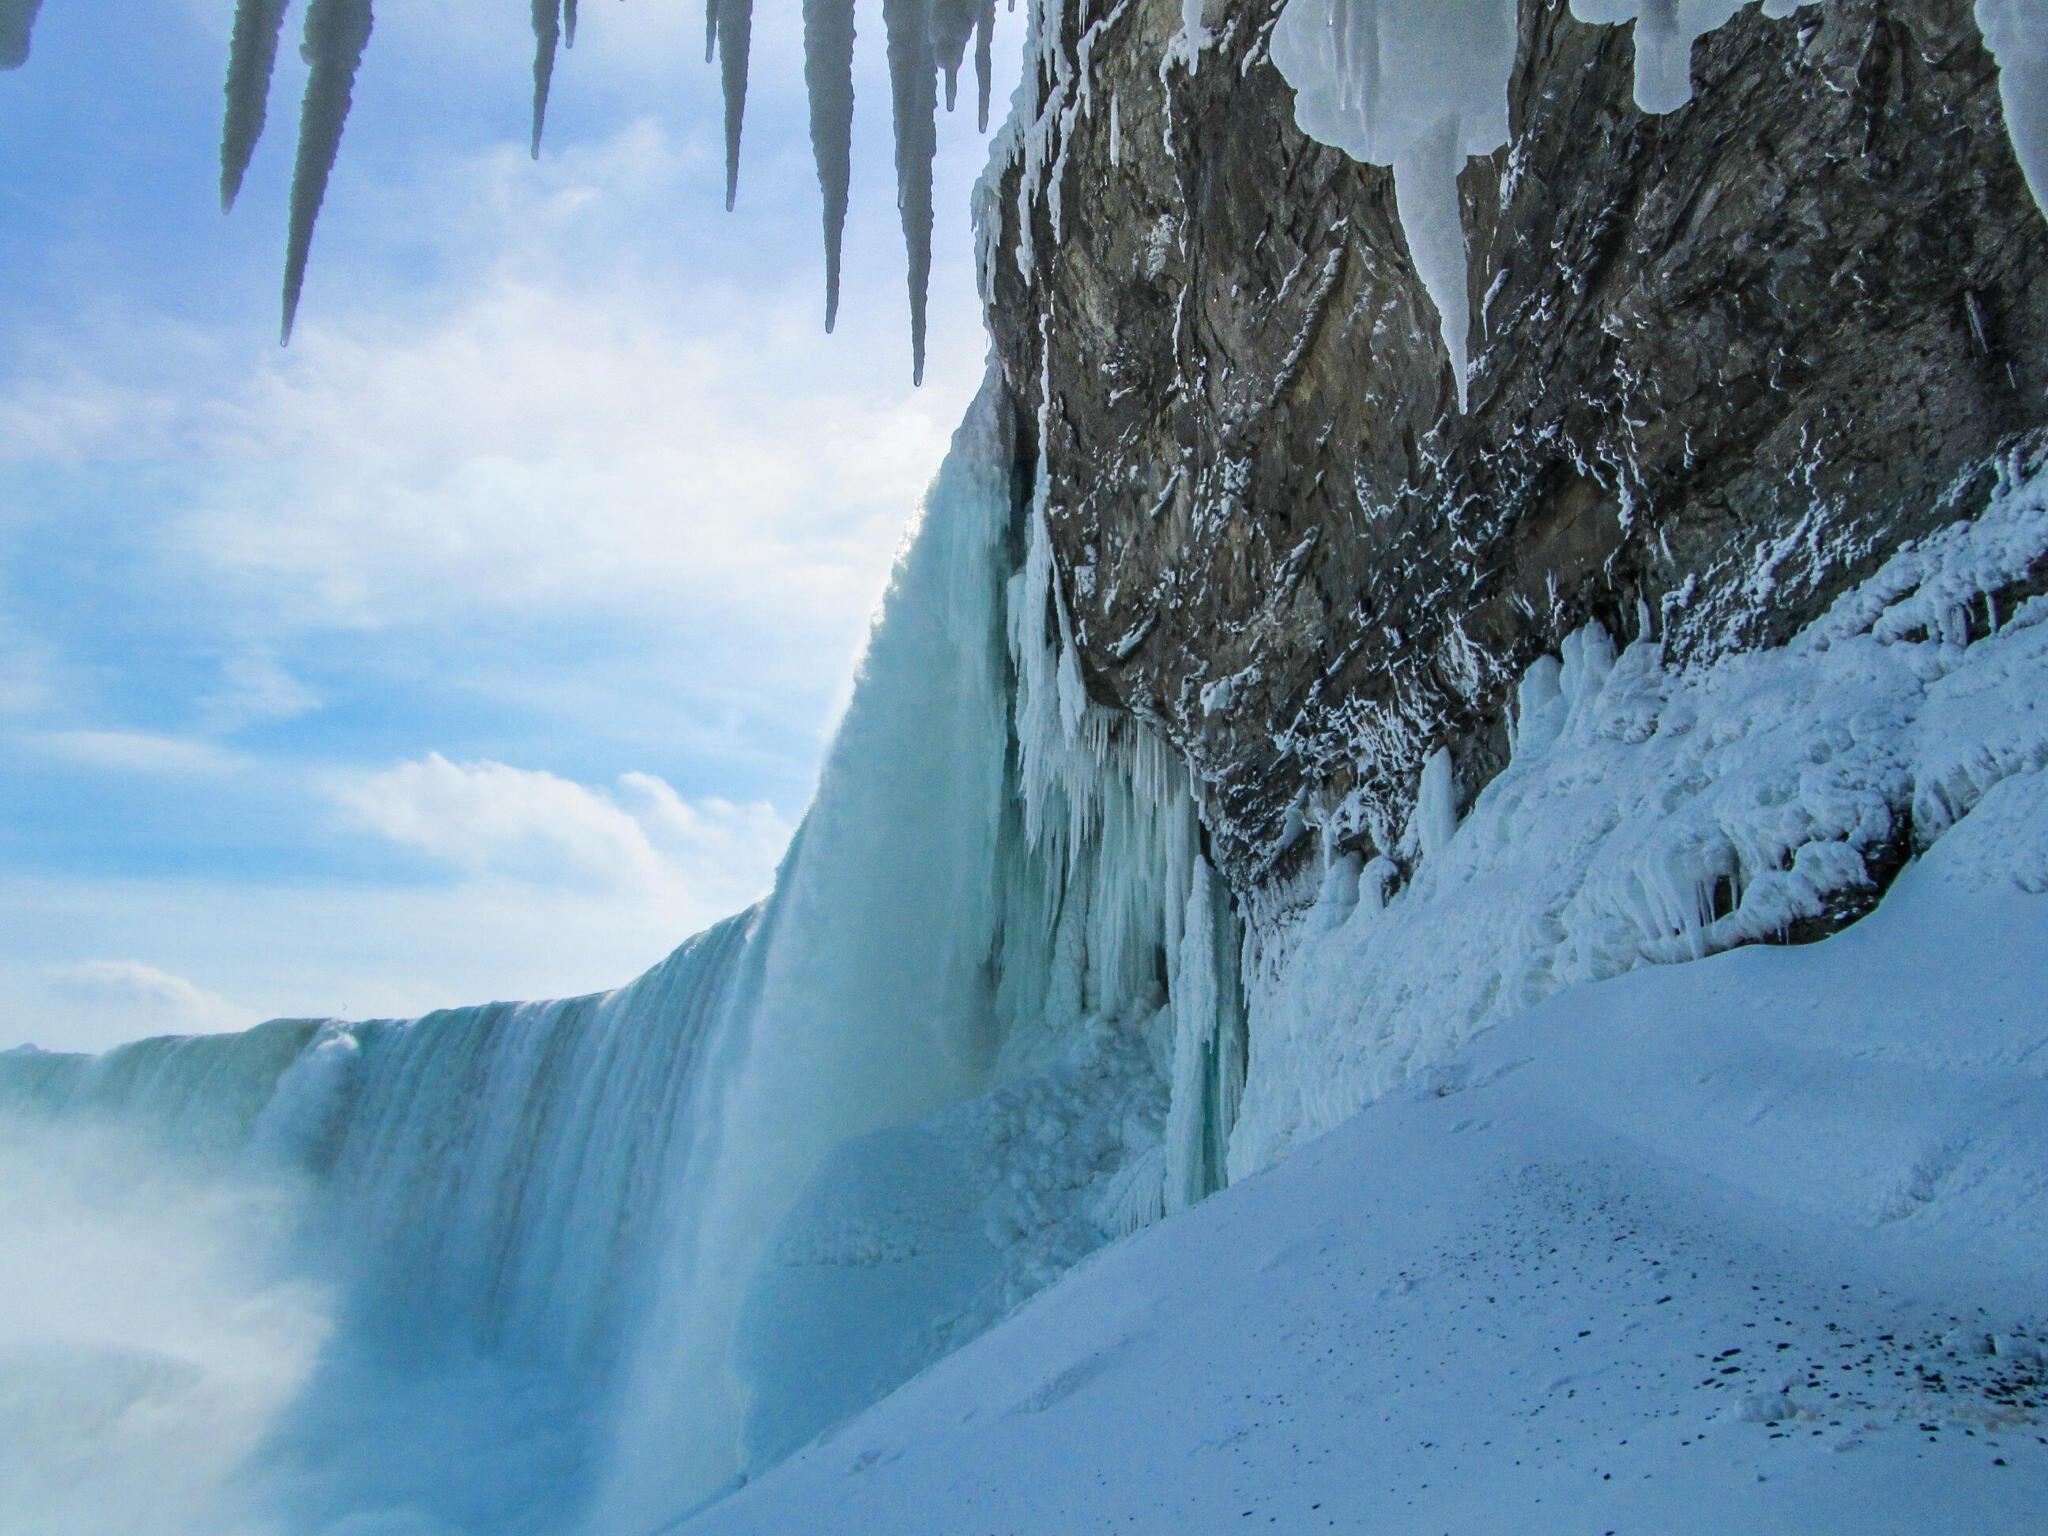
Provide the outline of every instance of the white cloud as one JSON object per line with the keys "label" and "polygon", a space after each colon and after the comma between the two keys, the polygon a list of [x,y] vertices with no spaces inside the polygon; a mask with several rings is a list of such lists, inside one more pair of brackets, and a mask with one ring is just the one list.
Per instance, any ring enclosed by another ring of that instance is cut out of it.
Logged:
{"label": "white cloud", "polygon": [[23,733],[16,741],[30,749],[89,769],[148,775],[197,777],[223,775],[239,771],[249,765],[241,756],[206,740],[139,731],[83,729]]}
{"label": "white cloud", "polygon": [[[40,709],[50,701],[53,693],[42,658],[29,651],[0,650],[0,714],[25,714]],[[0,630],[0,642],[9,638]]]}
{"label": "white cloud", "polygon": [[119,1032],[116,1037],[152,1034],[206,1033],[243,1028],[258,1021],[250,1012],[176,974],[136,961],[93,960],[46,968],[44,975],[54,992],[81,1013],[91,1016],[100,1028]]}
{"label": "white cloud", "polygon": [[[926,388],[909,388],[897,278],[823,338],[814,264],[780,255],[745,285],[702,232],[674,246],[648,238],[692,192],[701,154],[643,120],[534,163],[507,147],[423,168],[417,185],[374,189],[377,228],[405,229],[439,257],[432,295],[385,292],[373,263],[323,248],[329,294],[307,311],[292,349],[229,347],[219,336],[149,317],[24,358],[0,398],[0,438],[11,456],[48,462],[150,459],[173,467],[143,521],[108,506],[106,532],[125,526],[167,603],[185,601],[224,633],[201,643],[298,657],[325,635],[471,633],[480,625],[593,625],[645,635],[639,654],[687,660],[686,687],[741,701],[748,716],[787,714],[800,696],[815,734],[821,700],[855,655],[893,554],[980,371],[983,340],[965,304],[935,340]],[[523,688],[536,679],[531,664],[513,655],[487,687]]]}
{"label": "white cloud", "polygon": [[685,802],[663,779],[638,772],[621,776],[622,797],[545,772],[492,762],[454,763],[437,753],[340,786],[336,795],[348,816],[365,829],[453,864],[472,877],[499,877],[557,886],[569,883],[647,893],[690,911],[702,923],[746,905],[765,891],[791,830],[766,802],[742,805],[714,797]]}
{"label": "white cloud", "polygon": [[252,724],[293,718],[317,710],[323,702],[317,693],[289,672],[269,653],[259,649],[233,653],[221,663],[219,684],[198,701],[202,717],[215,731],[232,732]]}

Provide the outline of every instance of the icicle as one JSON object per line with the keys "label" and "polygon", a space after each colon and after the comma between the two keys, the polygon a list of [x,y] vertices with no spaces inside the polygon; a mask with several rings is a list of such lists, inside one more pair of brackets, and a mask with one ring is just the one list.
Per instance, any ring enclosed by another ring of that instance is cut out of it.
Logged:
{"label": "icicle", "polygon": [[561,30],[561,0],[532,0],[532,27],[536,44],[533,66],[533,95],[530,152],[534,160],[539,158],[547,103]]}
{"label": "icicle", "polygon": [[1164,1202],[1167,1212],[1179,1212],[1222,1187],[1226,1180],[1227,1146],[1242,1096],[1245,1064],[1242,1011],[1230,958],[1234,950],[1227,899],[1205,858],[1194,857],[1177,949],[1172,964],[1171,1010],[1175,1027],[1169,1108],[1164,1140],[1166,1164]]}
{"label": "icicle", "polygon": [[566,47],[573,48],[576,36],[578,13],[578,0],[564,0],[563,18],[564,26],[564,43]]}
{"label": "icicle", "polygon": [[1515,713],[1511,725],[1511,758],[1518,763],[1538,755],[1553,743],[1561,733],[1564,713],[1561,664],[1558,658],[1545,654],[1532,662],[1519,683]]}
{"label": "icicle", "polygon": [[280,343],[289,343],[301,292],[313,233],[351,105],[353,82],[373,28],[372,0],[310,0],[301,51],[311,67],[302,104],[300,131],[292,189]]}
{"label": "icicle", "polygon": [[853,0],[804,0],[803,11],[806,85],[810,109],[810,134],[823,202],[826,295],[825,330],[830,333],[836,323],[844,226],[847,212],[850,171],[850,143],[854,101],[851,69],[855,34]]}
{"label": "icicle", "polygon": [[1451,754],[1447,748],[1439,748],[1425,763],[1419,782],[1412,826],[1414,838],[1420,855],[1425,858],[1431,857],[1449,843],[1458,826],[1458,820]]}
{"label": "icicle", "polygon": [[1290,0],[1272,32],[1272,62],[1296,91],[1295,120],[1304,132],[1361,160],[1394,168],[1397,208],[1417,274],[1438,313],[1440,331],[1453,368],[1460,410],[1465,402],[1468,337],[1467,262],[1457,180],[1468,156],[1490,154],[1508,141],[1507,90],[1518,34],[1514,0]]}
{"label": "icicle", "polygon": [[2037,205],[2048,212],[2048,19],[2031,0],[1977,0],[1974,13],[1987,47],[1999,64],[2002,107],[2013,148]]}
{"label": "icicle", "polygon": [[959,70],[966,54],[967,43],[977,30],[980,0],[931,0],[930,26],[935,62],[945,81],[945,103],[948,113],[956,108]]}
{"label": "icicle", "polygon": [[899,207],[907,254],[914,384],[921,384],[924,365],[927,293],[931,258],[933,162],[935,158],[936,110],[935,68],[931,34],[931,0],[884,0],[883,7],[892,90]]}
{"label": "icicle", "polygon": [[977,132],[986,133],[988,127],[992,76],[992,40],[995,15],[994,0],[981,0],[977,9],[975,59],[977,83]]}
{"label": "icicle", "polygon": [[1577,714],[1599,695],[1613,669],[1618,654],[1612,639],[1599,621],[1591,621],[1564,638],[1561,647],[1562,662],[1558,685],[1569,714]]}
{"label": "icicle", "polygon": [[0,69],[16,69],[28,60],[30,49],[30,36],[42,0],[0,0]]}
{"label": "icicle", "polygon": [[748,80],[747,76],[750,45],[752,0],[716,0],[716,47],[720,63],[723,93],[726,155],[726,207],[729,212],[735,205],[742,124]]}
{"label": "icicle", "polygon": [[233,27],[225,88],[226,102],[222,134],[220,190],[223,212],[233,207],[266,120],[268,93],[289,0],[239,0]]}

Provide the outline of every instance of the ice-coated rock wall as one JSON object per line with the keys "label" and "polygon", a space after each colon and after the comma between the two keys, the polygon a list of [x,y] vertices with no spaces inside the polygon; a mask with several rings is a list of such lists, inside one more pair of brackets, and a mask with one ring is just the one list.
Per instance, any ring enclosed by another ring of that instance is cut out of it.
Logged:
{"label": "ice-coated rock wall", "polygon": [[[1529,665],[1595,617],[1623,643],[1650,632],[1678,659],[1781,643],[1906,539],[1983,507],[1991,476],[1957,483],[2048,421],[2048,239],[2016,151],[2039,10],[1935,0],[1661,6],[1642,23],[1611,25],[1634,7],[1527,0],[1510,8],[1312,1],[1208,7],[1199,49],[1172,0],[1083,0],[1038,29],[1043,61],[986,186],[983,268],[1000,358],[1015,390],[1043,420],[1049,531],[1089,696],[1152,721],[1191,761],[1220,868],[1238,896],[1291,881],[1317,827],[1365,857],[1392,855],[1424,761],[1449,747],[1460,807],[1506,762],[1512,694]],[[1400,155],[1427,138],[1432,104],[1455,110],[1461,144],[1498,146],[1457,162],[1457,230],[1413,221]],[[1647,69],[1638,42],[1661,16],[1690,44]],[[1466,319],[1463,411],[1438,302]],[[1330,51],[1301,95],[1281,72],[1318,47]],[[1651,86],[1687,59],[1691,100]],[[1079,204],[1123,210],[1116,220],[1066,218]]]}

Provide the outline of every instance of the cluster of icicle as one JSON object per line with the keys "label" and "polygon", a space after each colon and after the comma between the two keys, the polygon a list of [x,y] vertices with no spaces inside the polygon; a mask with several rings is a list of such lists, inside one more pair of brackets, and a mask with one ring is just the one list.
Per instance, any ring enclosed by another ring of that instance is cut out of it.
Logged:
{"label": "cluster of icicle", "polygon": [[[931,238],[938,81],[943,76],[946,108],[953,111],[969,43],[973,42],[980,131],[988,128],[995,0],[884,0],[883,17],[891,81],[899,207],[906,246],[915,380],[922,380]],[[373,0],[308,0],[301,51],[309,66],[292,181],[280,340],[290,342],[315,227],[351,106],[354,82],[373,29]],[[854,0],[804,0],[805,75],[810,104],[810,129],[824,207],[827,332],[836,324],[843,229],[849,201]],[[221,150],[221,191],[224,210],[233,206],[266,121],[268,93],[290,0],[238,0],[231,38]],[[706,0],[706,58],[719,64],[724,101],[727,209],[735,204],[751,35],[752,0]],[[530,0],[534,38],[531,150],[538,158],[558,50],[575,42],[579,0]],[[41,0],[0,0],[0,69],[23,65]]]}
{"label": "cluster of icicle", "polygon": [[[1461,406],[1465,402],[1469,331],[1466,257],[1457,183],[1468,157],[1490,155],[1508,143],[1507,93],[1516,53],[1518,24],[1516,0],[1289,0],[1272,32],[1272,61],[1296,92],[1295,120],[1304,133],[1362,160],[1393,169],[1397,209],[1417,273],[1436,307]],[[1669,114],[1692,100],[1692,46],[1757,0],[1571,0],[1572,15],[1585,22],[1634,25],[1636,104],[1646,114]],[[1999,63],[2002,102],[2014,149],[2037,200],[2048,207],[2048,5],[2041,0],[1977,0],[1975,15],[1986,44]],[[1802,0],[1761,0],[1765,16],[1790,17]]]}

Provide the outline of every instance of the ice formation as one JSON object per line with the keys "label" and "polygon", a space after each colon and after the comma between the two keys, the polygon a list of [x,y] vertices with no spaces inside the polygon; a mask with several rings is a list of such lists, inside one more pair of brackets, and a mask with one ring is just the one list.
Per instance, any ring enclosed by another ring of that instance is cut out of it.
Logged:
{"label": "ice formation", "polygon": [[724,110],[726,182],[725,205],[729,212],[735,205],[752,27],[752,0],[713,0],[711,21],[720,71]]}
{"label": "ice formation", "polygon": [[0,69],[19,68],[29,58],[31,33],[42,0],[0,0]]}
{"label": "ice formation", "polygon": [[351,105],[354,79],[370,38],[373,23],[372,0],[309,0],[302,49],[309,65],[291,193],[280,340],[289,342],[299,303],[315,225],[324,198]]}
{"label": "ice formation", "polygon": [[2048,7],[2035,0],[1976,0],[1975,15],[1986,44],[1999,63],[2001,97],[2009,133],[2036,204],[2048,211]]}
{"label": "ice formation", "polygon": [[931,32],[931,0],[882,0],[891,83],[899,214],[906,248],[914,382],[922,382],[932,226],[932,168],[936,153],[936,67]]}
{"label": "ice formation", "polygon": [[[1296,93],[1296,124],[1310,137],[1394,172],[1397,209],[1417,275],[1437,312],[1461,407],[1466,401],[1470,319],[1469,270],[1457,183],[1468,157],[1490,155],[1508,143],[1507,97],[1517,44],[1517,8],[1513,0],[1289,0],[1272,30],[1271,59]],[[1634,25],[1636,106],[1647,114],[1672,113],[1692,100],[1692,46],[1758,0],[1571,0],[1572,15],[1585,22]],[[1987,45],[1999,60],[2007,129],[2038,204],[2048,206],[2048,11],[2038,0],[1977,0],[1976,16]],[[1797,9],[1797,0],[1761,0],[1764,15],[1783,19]]]}
{"label": "ice formation", "polygon": [[[1649,635],[1619,651],[1596,625],[1568,637],[1561,658],[1539,658],[1520,686],[1512,759],[1456,823],[1440,755],[1423,774],[1414,824],[1422,853],[1406,884],[1384,901],[1358,900],[1342,847],[1331,849],[1301,911],[1255,923],[1247,957],[1253,1064],[1229,1157],[1233,1178],[1257,1169],[1457,1050],[1472,1036],[1569,985],[1775,938],[1843,906],[1853,909],[1900,860],[1934,842],[1999,781],[2048,766],[2048,598],[2002,599],[2048,561],[2048,480],[2037,461],[2012,461],[1987,512],[1904,549],[1785,647],[1671,669]],[[2048,889],[2048,869],[2016,875],[2030,889]]]}
{"label": "ice formation", "polygon": [[[1769,938],[1839,908],[2017,774],[2048,770],[2048,598],[2008,598],[2048,556],[2048,496],[2037,464],[2011,462],[1988,512],[1904,552],[1786,648],[1674,671],[1648,636],[1623,649],[1591,626],[1530,667],[1518,692],[1511,764],[1460,814],[1449,752],[1425,764],[1406,836],[1372,859],[1334,835],[1299,889],[1241,919],[1208,859],[1187,768],[1159,736],[1088,699],[1050,534],[1047,480],[1019,496],[1010,402],[992,380],[968,415],[898,572],[812,806],[766,903],[695,938],[636,982],[600,997],[458,1009],[407,1022],[280,1021],[236,1037],[140,1043],[94,1060],[19,1053],[0,1058],[0,1112],[19,1121],[119,1119],[202,1163],[287,1165],[313,1179],[309,1219],[336,1241],[350,1327],[558,1374],[601,1429],[589,1530],[654,1530],[774,1461],[982,1330],[1097,1246],[1201,1200],[1567,984]],[[1493,58],[1504,7],[1292,2],[1290,23],[1310,117],[1422,178],[1401,208],[1433,292],[1464,291],[1453,174],[1467,145],[1504,129],[1474,83]],[[917,325],[939,69],[951,76],[991,13],[884,0]],[[1060,168],[1077,117],[1094,109],[1087,65],[1100,23],[1066,49],[1061,0],[1030,0],[1032,62],[983,196],[984,208],[1010,165],[1060,230]],[[371,19],[368,0],[312,0],[286,327]],[[808,0],[806,46],[834,310],[851,115],[851,5]],[[238,15],[223,166],[248,163],[282,5],[246,0]],[[2015,100],[2040,55],[2025,12],[1983,12]],[[1470,93],[1425,117],[1412,56],[1386,71],[1394,45],[1442,53]],[[712,35],[744,87],[745,26],[713,0]],[[1428,234],[1430,198],[1454,221]],[[2014,876],[2048,890],[2048,867]]]}
{"label": "ice formation", "polygon": [[[1403,1085],[1439,1083],[1453,1054],[1567,986],[1767,939],[1860,900],[1901,860],[1982,822],[1984,804],[2039,818],[2048,752],[2048,596],[2028,595],[2048,555],[2048,478],[2037,460],[2006,462],[1988,510],[1902,551],[1785,647],[1672,669],[1649,637],[1620,649],[1595,625],[1529,667],[1518,694],[1511,761],[1460,816],[1449,754],[1431,758],[1393,858],[1334,844],[1301,876],[1300,897],[1239,914],[1208,862],[1187,772],[1161,738],[1086,697],[1050,538],[1045,480],[1019,506],[1009,405],[991,385],[964,425],[898,573],[813,806],[765,903],[700,935],[634,983],[601,997],[456,1009],[405,1022],[278,1021],[240,1035],[140,1042],[97,1058],[0,1054],[0,1130],[118,1121],[182,1164],[295,1170],[340,1332],[303,1392],[358,1404],[389,1386],[361,1357],[518,1373],[510,1401],[574,1431],[519,1499],[447,1523],[497,1532],[654,1530],[734,1488],[983,1331],[1102,1244],[1185,1208]],[[284,1484],[308,1530],[406,1491],[351,1462],[346,1478]],[[2048,892],[2039,825],[1971,854],[2024,891]],[[490,1374],[462,1411],[495,1412],[509,1388]],[[436,1424],[451,1388],[410,1389]]]}
{"label": "ice formation", "polygon": [[1507,84],[1513,64],[1517,32],[1515,0],[1290,0],[1272,30],[1272,61],[1296,91],[1296,121],[1304,132],[1363,161],[1393,167],[1397,208],[1417,272],[1436,308],[1461,407],[1465,396],[1470,307],[1466,292],[1467,265],[1457,182],[1467,157],[1490,154],[1508,141]]}
{"label": "ice formation", "polygon": [[[1296,92],[1296,123],[1312,137],[1394,171],[1397,210],[1417,274],[1435,307],[1461,410],[1466,402],[1471,302],[1458,180],[1468,157],[1492,154],[1508,142],[1507,91],[1518,36],[1515,0],[1288,0],[1272,30],[1270,57]],[[970,40],[974,44],[978,129],[989,126],[994,0],[884,0],[899,208],[905,241],[914,379],[922,380],[939,78],[951,112]],[[1061,46],[1069,23],[1066,0],[1029,0],[1025,71],[997,162],[1022,161],[1019,267],[1028,277],[1032,266],[1030,204],[1044,198],[1058,233],[1064,153],[1077,114],[1093,109],[1089,54],[1116,12],[1096,20],[1071,51]],[[310,0],[304,49],[311,65],[294,176],[282,332],[289,340],[313,231],[338,148],[354,77],[371,29],[371,0]],[[822,200],[827,331],[836,321],[851,156],[853,0],[804,0],[805,78]],[[1635,100],[1643,112],[1673,112],[1691,99],[1691,46],[1757,0],[1570,0],[1581,21],[1633,24],[1636,46]],[[2048,187],[2048,18],[2037,0],[1976,0],[1976,17],[1998,63],[2008,131],[2038,203]],[[260,130],[286,0],[238,0],[230,57],[222,148],[222,203],[232,205]],[[736,197],[752,28],[752,0],[706,0],[706,57],[719,63],[724,112],[727,209]],[[531,147],[537,157],[559,43],[574,44],[578,0],[531,0],[534,51]],[[0,0],[0,69],[23,64],[40,0]],[[1206,37],[1198,0],[1190,0],[1168,61],[1195,68]],[[1760,0],[1766,16],[1789,16],[1795,0]]]}
{"label": "ice formation", "polygon": [[852,75],[854,20],[852,0],[803,0],[805,71],[810,117],[810,132],[822,198],[825,269],[825,328],[828,333],[835,327],[839,298],[842,241],[849,200],[851,127],[854,107]]}
{"label": "ice formation", "polygon": [[239,0],[233,25],[225,87],[226,103],[222,130],[220,187],[223,211],[232,208],[265,124],[268,95],[289,0]]}
{"label": "ice formation", "polygon": [[532,0],[532,26],[535,38],[535,53],[533,67],[533,96],[530,152],[534,159],[539,157],[546,110],[558,48],[562,35],[562,0]]}
{"label": "ice formation", "polygon": [[[1640,110],[1654,114],[1670,113],[1692,100],[1691,56],[1694,43],[1722,26],[1755,0],[1571,0],[1573,15],[1583,21],[1607,24],[1632,23],[1635,54],[1634,98]],[[1799,0],[1762,0],[1763,14],[1776,18],[1788,17],[1798,8]]]}

